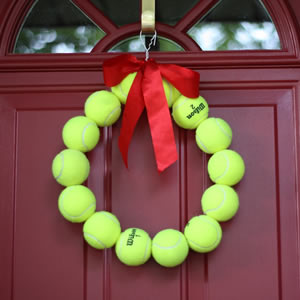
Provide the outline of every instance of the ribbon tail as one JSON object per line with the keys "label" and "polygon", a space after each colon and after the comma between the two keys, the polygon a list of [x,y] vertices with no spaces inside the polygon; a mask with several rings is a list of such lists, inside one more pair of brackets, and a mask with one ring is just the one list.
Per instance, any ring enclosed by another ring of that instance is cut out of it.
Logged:
{"label": "ribbon tail", "polygon": [[158,171],[161,172],[175,162],[178,158],[173,128],[170,113],[162,84],[162,80],[159,69],[156,63],[150,61],[146,63],[142,85],[144,101],[146,107],[151,134]]}
{"label": "ribbon tail", "polygon": [[139,71],[136,76],[131,88],[129,92],[122,118],[122,124],[119,139],[119,148],[122,155],[123,161],[128,169],[128,151],[130,143],[132,137],[137,123],[143,111],[145,106],[142,91],[142,81],[143,75],[142,71]]}

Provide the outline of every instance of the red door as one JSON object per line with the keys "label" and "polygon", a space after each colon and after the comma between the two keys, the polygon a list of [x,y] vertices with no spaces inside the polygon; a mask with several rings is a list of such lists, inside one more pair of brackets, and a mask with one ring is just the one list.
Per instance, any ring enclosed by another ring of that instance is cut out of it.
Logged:
{"label": "red door", "polygon": [[[63,219],[57,208],[57,198],[62,189],[51,176],[51,164],[55,155],[64,148],[61,136],[62,127],[69,118],[83,114],[83,106],[88,95],[97,90],[106,89],[103,81],[102,62],[115,54],[105,53],[109,48],[139,31],[139,24],[129,25],[120,30],[88,1],[75,1],[93,20],[101,23],[108,35],[94,47],[94,54],[48,54],[16,55],[13,50],[19,29],[33,1],[14,1],[4,0],[0,9],[1,22],[0,27],[0,147],[0,185],[1,189],[0,206],[0,300],[43,299],[112,299],[194,299],[295,300],[300,298],[299,221],[299,64],[298,21],[300,17],[300,6],[296,0],[263,1],[277,27],[281,45],[281,50],[196,51],[197,45],[182,32],[200,16],[205,14],[216,1],[203,1],[193,7],[183,20],[173,27],[157,24],[158,33],[182,46],[187,52],[152,53],[151,56],[161,63],[175,63],[192,69],[200,73],[200,94],[208,101],[211,116],[224,118],[232,127],[234,136],[231,148],[239,152],[245,160],[246,172],[244,179],[235,187],[240,197],[240,209],[234,219],[222,224],[223,238],[219,247],[208,255],[191,252],[183,264],[174,268],[163,268],[152,259],[141,267],[127,267],[118,260],[113,249],[101,251],[90,247],[83,241],[81,224],[72,224]],[[179,158],[177,162],[161,174],[157,173],[146,113],[138,123],[129,151],[129,171],[125,168],[117,145],[121,121],[110,127],[102,129],[100,144],[88,155],[91,165],[91,173],[86,184],[96,194],[97,210],[110,210],[119,218],[123,230],[130,227],[138,227],[147,231],[152,237],[162,229],[173,228],[182,231],[190,218],[201,213],[200,199],[203,192],[211,184],[206,169],[209,156],[198,150],[194,138],[195,132],[181,129],[173,124]]]}

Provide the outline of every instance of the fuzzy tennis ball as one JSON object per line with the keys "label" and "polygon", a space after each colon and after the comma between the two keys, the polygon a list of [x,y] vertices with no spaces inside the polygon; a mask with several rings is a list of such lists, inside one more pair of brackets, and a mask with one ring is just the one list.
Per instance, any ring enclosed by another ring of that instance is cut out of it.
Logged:
{"label": "fuzzy tennis ball", "polygon": [[236,184],[243,178],[245,171],[245,165],[243,160],[241,156],[235,151],[226,149],[215,153],[216,154],[212,155],[208,162],[208,171],[210,179],[215,183],[227,185],[231,186]]}
{"label": "fuzzy tennis ball", "polygon": [[120,235],[121,231],[121,227],[119,221],[115,215],[109,212],[105,211],[95,212],[91,217],[89,217],[84,224],[83,229],[84,238],[89,245],[97,249],[101,249],[110,248],[116,243]]}
{"label": "fuzzy tennis ball", "polygon": [[135,72],[133,73],[131,73],[124,78],[119,84],[111,88],[111,91],[118,97],[122,104],[124,104],[126,103],[129,92],[137,73]]}
{"label": "fuzzy tennis ball", "polygon": [[143,264],[148,261],[151,255],[151,239],[148,234],[148,233],[141,229],[135,228],[130,228],[122,232],[116,244],[115,250],[116,254],[120,261],[129,266],[138,266]]}
{"label": "fuzzy tennis ball", "polygon": [[157,233],[153,239],[152,246],[152,255],[156,262],[161,265],[165,267],[173,267],[177,266],[183,262],[186,258],[188,254],[189,250],[188,244],[184,235],[179,231],[172,229],[166,229]]}
{"label": "fuzzy tennis ball", "polygon": [[230,146],[232,139],[232,130],[227,122],[220,118],[208,118],[199,124],[196,131],[195,135],[197,144],[200,149],[205,152],[211,154],[227,148]]}
{"label": "fuzzy tennis ball", "polygon": [[[136,73],[131,73],[124,78],[121,82],[121,83],[111,88],[112,92],[118,97],[122,104],[126,104],[127,99],[129,92],[137,73],[135,72]],[[165,91],[165,95],[168,102],[168,106],[171,107],[175,100],[180,96],[180,92],[172,85],[166,80],[164,79],[162,80],[164,91]]]}
{"label": "fuzzy tennis ball", "polygon": [[205,190],[201,199],[202,209],[205,214],[219,221],[228,221],[236,214],[239,207],[239,199],[238,195],[235,190],[231,187],[226,185],[216,184]]}
{"label": "fuzzy tennis ball", "polygon": [[58,204],[59,210],[63,217],[69,221],[75,223],[79,223],[83,222],[91,216],[95,212],[96,206],[96,199],[92,191],[88,188],[82,185],[76,185],[70,186],[65,188],[61,193],[58,200]]}
{"label": "fuzzy tennis ball", "polygon": [[87,178],[89,174],[90,169],[90,165],[88,160],[85,155],[81,152],[77,150],[71,149],[66,149],[57,154],[52,163],[52,173],[57,182],[64,186],[78,185],[83,183]]}
{"label": "fuzzy tennis ball", "polygon": [[62,135],[63,140],[66,147],[84,152],[92,150],[97,144],[99,140],[100,135],[100,131],[96,123],[88,118],[83,116],[76,116],[67,121],[63,128]]}
{"label": "fuzzy tennis ball", "polygon": [[185,97],[186,96],[181,95],[175,102],[173,105],[173,110],[172,114],[173,118],[177,125],[185,129],[194,129],[198,127],[198,125],[208,117],[209,108],[207,103],[204,98],[200,96],[194,99]]}
{"label": "fuzzy tennis ball", "polygon": [[121,112],[121,105],[119,99],[111,92],[104,90],[95,92],[88,97],[85,103],[84,110],[87,117],[95,122],[98,126],[102,127],[109,126],[115,123],[119,119]]}
{"label": "fuzzy tennis ball", "polygon": [[186,238],[191,249],[197,252],[204,253],[209,252],[215,249],[219,244],[222,238],[222,231],[221,227],[218,222],[214,219],[208,216],[200,215],[201,216],[196,216],[191,219],[185,227],[184,234]]}

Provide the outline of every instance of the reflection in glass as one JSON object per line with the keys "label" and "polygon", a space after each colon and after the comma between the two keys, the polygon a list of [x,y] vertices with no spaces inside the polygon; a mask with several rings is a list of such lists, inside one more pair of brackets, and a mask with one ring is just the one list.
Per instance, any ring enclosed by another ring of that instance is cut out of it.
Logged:
{"label": "reflection in glass", "polygon": [[278,34],[274,25],[269,15],[260,0],[222,0],[195,25],[187,33],[195,40],[202,50],[237,50],[274,49],[280,49],[280,42]]}
{"label": "reflection in glass", "polygon": [[90,52],[97,42],[105,36],[105,33],[98,27],[77,7],[70,0],[39,0],[34,5],[26,18],[23,26],[17,38],[15,46],[14,53],[65,53]]}
{"label": "reflection in glass", "polygon": [[[110,52],[145,52],[145,50],[142,41],[140,40],[140,36],[134,36],[132,37],[127,39],[120,42],[114,46],[108,51]],[[156,45],[151,47],[151,51],[184,51],[184,49],[178,44],[166,38],[158,36],[157,38]],[[142,36],[143,42],[147,44],[150,42],[151,36]]]}
{"label": "reflection in glass", "polygon": [[[122,26],[127,24],[138,23],[140,22],[140,0],[90,0],[94,5],[117,26]],[[188,0],[182,1],[166,0],[160,1],[156,1],[156,22],[158,22],[170,25],[174,25],[183,18],[183,16],[197,4],[200,0]]]}

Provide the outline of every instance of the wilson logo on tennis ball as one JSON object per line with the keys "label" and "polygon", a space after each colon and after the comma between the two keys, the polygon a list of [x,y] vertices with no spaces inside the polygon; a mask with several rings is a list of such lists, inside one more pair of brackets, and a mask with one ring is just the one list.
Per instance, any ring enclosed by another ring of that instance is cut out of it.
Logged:
{"label": "wilson logo on tennis ball", "polygon": [[132,246],[134,242],[134,238],[137,237],[141,237],[138,235],[136,235],[136,229],[135,228],[131,230],[133,231],[129,234],[127,241],[127,246]]}
{"label": "wilson logo on tennis ball", "polygon": [[190,114],[186,116],[189,120],[190,119],[196,114],[199,114],[201,111],[205,109],[205,105],[202,103],[200,103],[198,107],[194,107],[193,103],[192,105],[189,106],[193,109],[193,110]]}

